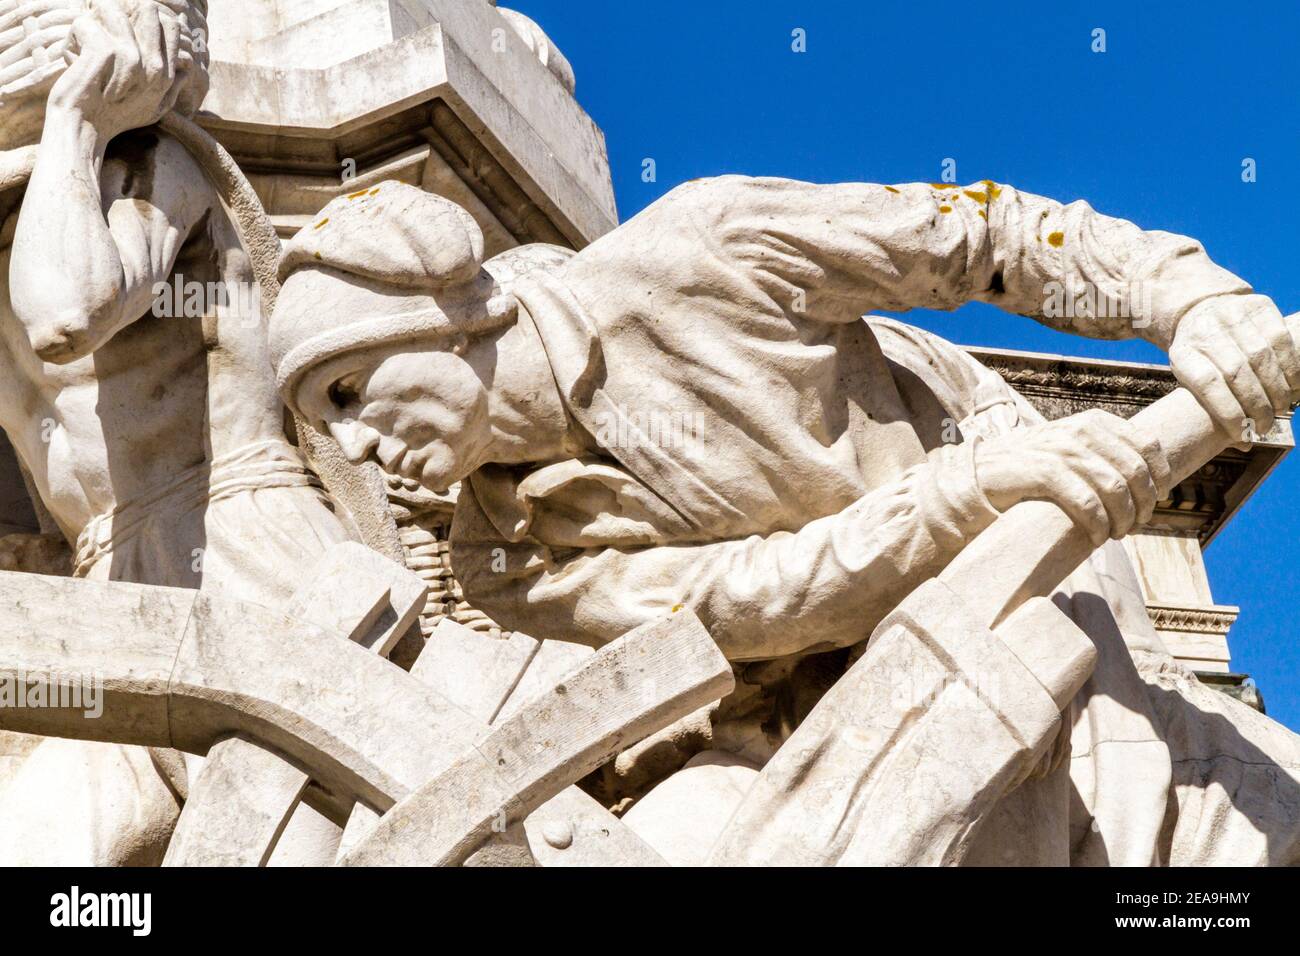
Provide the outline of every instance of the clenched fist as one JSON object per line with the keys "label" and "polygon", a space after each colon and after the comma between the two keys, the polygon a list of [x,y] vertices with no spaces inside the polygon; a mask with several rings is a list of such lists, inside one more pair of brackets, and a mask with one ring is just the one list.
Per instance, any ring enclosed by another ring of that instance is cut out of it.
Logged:
{"label": "clenched fist", "polygon": [[1300,352],[1281,313],[1267,296],[1251,294],[1215,296],[1194,306],[1179,322],[1169,352],[1171,366],[1180,383],[1193,392],[1225,433],[1239,445],[1250,443],[1253,432],[1260,435],[1270,429],[1276,414],[1284,411],[1300,399]]}
{"label": "clenched fist", "polygon": [[1108,537],[1121,538],[1150,517],[1169,479],[1169,466],[1157,436],[1141,435],[1130,423],[1106,412],[1094,410],[980,442],[975,457],[978,484],[995,509],[1002,512],[1025,500],[1047,500],[1059,505],[1100,546]]}

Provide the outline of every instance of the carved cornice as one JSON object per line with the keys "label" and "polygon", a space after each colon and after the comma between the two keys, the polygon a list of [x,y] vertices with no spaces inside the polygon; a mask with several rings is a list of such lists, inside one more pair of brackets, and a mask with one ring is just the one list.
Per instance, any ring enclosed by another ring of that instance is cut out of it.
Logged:
{"label": "carved cornice", "polygon": [[995,371],[1049,420],[1063,418],[1088,409],[1099,408],[1125,418],[1131,417],[1144,407],[1173,391],[1178,385],[1170,369],[1154,366],[1093,363],[1063,357],[973,350],[972,354],[983,364]]}
{"label": "carved cornice", "polygon": [[[1077,358],[1026,352],[970,348],[968,352],[977,360],[996,372],[1048,420],[1056,420],[1090,409],[1100,409],[1127,418],[1176,389],[1178,384],[1171,370],[1163,366]],[[1289,416],[1283,416],[1245,452],[1228,449],[1177,486],[1166,501],[1160,502],[1153,517],[1144,530],[1197,535],[1204,544],[1212,538],[1294,444]]]}
{"label": "carved cornice", "polygon": [[1226,636],[1239,614],[1239,608],[1226,606],[1206,607],[1194,607],[1148,604],[1147,608],[1148,614],[1157,630]]}
{"label": "carved cornice", "polygon": [[[314,179],[339,184],[387,165],[416,148],[430,144],[440,160],[419,185],[453,199],[500,230],[503,222],[517,242],[552,242],[580,249],[619,223],[603,134],[573,97],[567,72],[533,24],[520,32],[520,17],[464,0],[419,0],[400,18],[376,18],[369,3],[333,4],[310,17],[306,0],[263,0],[244,12],[244,2],[214,10],[211,88],[198,121],[232,154],[244,171],[279,180],[264,184],[263,199],[272,215],[313,215],[319,209],[303,208],[303,186]],[[290,7],[297,19],[279,30],[280,9]],[[286,185],[297,193],[283,198]]]}
{"label": "carved cornice", "polygon": [[1117,402],[1139,408],[1172,392],[1178,385],[1169,370],[1136,367],[1122,371],[1104,371],[1090,370],[1070,361],[1057,361],[1042,365],[1030,365],[1013,361],[1002,355],[991,356],[977,355],[983,363],[997,372],[1010,384],[1025,395],[1036,394],[1059,397],[1077,403],[1087,396],[1102,402]]}

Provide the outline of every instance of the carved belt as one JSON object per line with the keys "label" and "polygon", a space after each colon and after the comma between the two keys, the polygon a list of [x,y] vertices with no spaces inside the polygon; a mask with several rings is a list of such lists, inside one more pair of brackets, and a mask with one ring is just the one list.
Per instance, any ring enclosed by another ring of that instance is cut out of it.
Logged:
{"label": "carved belt", "polygon": [[265,489],[293,487],[321,487],[319,479],[309,471],[295,448],[280,439],[250,444],[210,462],[205,461],[182,472],[135,499],[89,521],[77,539],[73,577],[85,577],[96,564],[114,550],[142,533],[151,518],[164,514],[176,515],[248,492]]}

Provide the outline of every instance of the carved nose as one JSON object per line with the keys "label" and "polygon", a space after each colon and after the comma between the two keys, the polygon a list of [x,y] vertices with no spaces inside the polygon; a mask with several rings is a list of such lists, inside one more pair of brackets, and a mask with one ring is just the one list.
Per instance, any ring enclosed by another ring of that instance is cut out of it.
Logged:
{"label": "carved nose", "polygon": [[358,464],[366,460],[380,445],[380,436],[375,430],[354,421],[348,424],[333,423],[329,424],[329,430],[350,462]]}

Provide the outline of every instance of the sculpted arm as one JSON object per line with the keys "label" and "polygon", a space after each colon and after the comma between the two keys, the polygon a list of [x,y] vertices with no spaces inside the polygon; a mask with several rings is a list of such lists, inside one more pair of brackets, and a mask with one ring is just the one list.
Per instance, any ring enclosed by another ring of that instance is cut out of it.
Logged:
{"label": "sculpted arm", "polygon": [[469,601],[504,625],[542,638],[604,643],[681,605],[697,613],[730,660],[750,660],[852,644],[867,637],[876,623],[918,585],[936,575],[1002,512],[1027,499],[1052,500],[1090,533],[1095,544],[1120,537],[1151,515],[1169,471],[1158,441],[1104,412],[1090,411],[1067,420],[1015,428],[1006,434],[937,447],[924,462],[837,513],[812,521],[796,531],[722,541],[621,549],[557,549],[526,538],[512,545],[483,513],[470,483],[463,487],[452,531],[453,561]]}
{"label": "sculpted arm", "polygon": [[[846,646],[866,638],[876,622],[919,583],[936,573],[997,515],[973,483],[968,460],[945,470],[923,465],[839,513],[810,523],[797,532],[704,544],[631,549],[592,549],[564,557],[538,545],[473,540],[476,531],[489,527],[471,496],[463,493],[453,535],[454,561],[469,600],[507,627],[515,626],[535,637],[604,643],[647,621],[666,615],[679,605],[697,612],[729,660],[765,659],[818,647]],[[504,571],[496,548],[505,548]]]}
{"label": "sculpted arm", "polygon": [[1231,435],[1239,436],[1248,418],[1262,431],[1300,392],[1300,356],[1276,306],[1241,279],[1211,262],[1199,242],[1096,213],[1086,202],[1064,204],[995,184],[817,185],[780,180],[729,178],[683,188],[699,227],[723,245],[768,300],[790,315],[816,321],[849,322],[870,310],[904,311],[917,307],[952,310],[969,301],[983,301],[1065,331],[1106,339],[1142,337],[1168,352],[1173,370]]}
{"label": "sculpted arm", "polygon": [[[817,185],[784,180],[725,178],[700,193],[699,205],[743,264],[756,271],[776,302],[788,305],[802,290],[809,319],[850,322],[870,310],[904,311],[916,307],[951,310],[971,301],[984,301],[1066,331],[1102,338],[1128,338],[1139,334],[1167,347],[1179,319],[1198,302],[1216,295],[1249,293],[1248,284],[1214,264],[1195,241],[1096,213],[1086,202],[1061,203],[986,181],[969,186],[938,184],[867,185],[863,184]],[[1149,315],[1137,317],[1058,313],[1057,285],[1081,292],[1088,286],[1126,300],[1134,283],[1150,283]]]}
{"label": "sculpted arm", "polygon": [[206,211],[208,191],[196,165],[180,146],[149,131],[129,132],[151,124],[176,96],[176,26],[169,20],[125,22],[120,8],[105,3],[96,8],[107,24],[87,15],[76,22],[82,53],[51,91],[38,158],[25,196],[14,240],[10,277],[13,307],[39,357],[60,365],[88,355],[150,309],[156,283],[168,279],[180,248]]}

